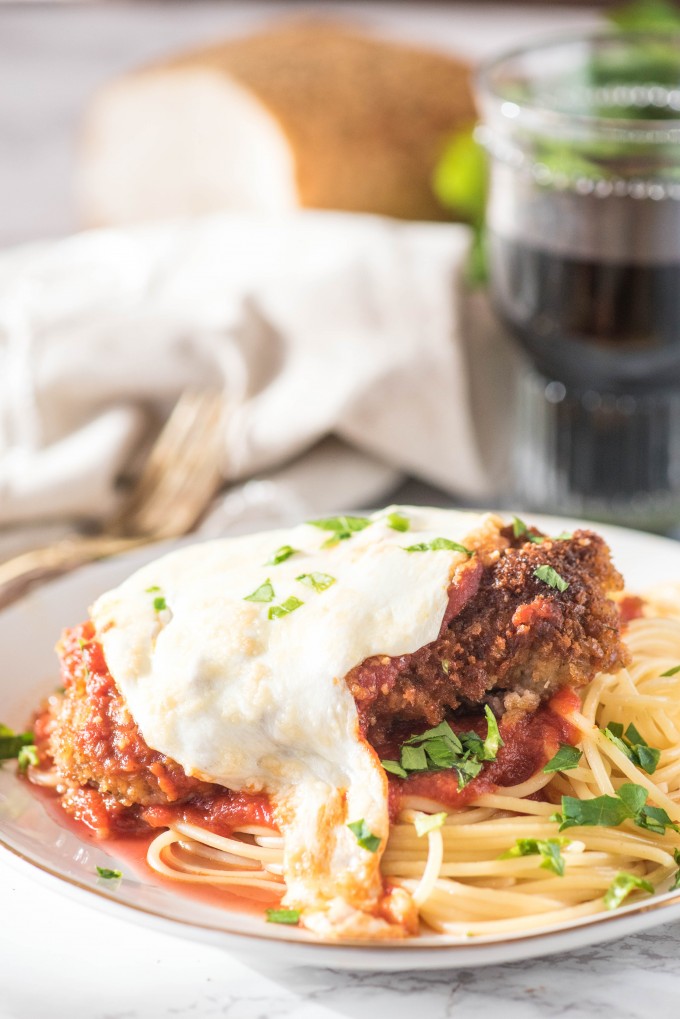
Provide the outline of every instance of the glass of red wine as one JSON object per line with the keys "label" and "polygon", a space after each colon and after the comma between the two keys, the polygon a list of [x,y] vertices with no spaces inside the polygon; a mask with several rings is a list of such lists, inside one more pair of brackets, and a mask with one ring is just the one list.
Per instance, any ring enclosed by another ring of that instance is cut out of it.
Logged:
{"label": "glass of red wine", "polygon": [[486,239],[492,302],[528,357],[519,384],[515,471],[517,500],[536,508],[665,529],[680,523],[680,37],[612,32],[557,40],[516,50],[482,67],[477,81],[482,123],[477,134],[491,156]]}

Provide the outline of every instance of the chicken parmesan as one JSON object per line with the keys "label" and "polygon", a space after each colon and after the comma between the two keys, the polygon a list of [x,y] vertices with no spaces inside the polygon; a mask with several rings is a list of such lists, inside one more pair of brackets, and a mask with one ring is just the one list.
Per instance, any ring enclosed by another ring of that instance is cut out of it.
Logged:
{"label": "chicken parmesan", "polygon": [[[64,690],[50,698],[34,722],[37,760],[28,767],[29,779],[53,783],[65,810],[105,838],[122,833],[160,832],[148,853],[151,866],[180,880],[203,880],[269,889],[281,902],[269,919],[299,924],[322,938],[368,940],[414,936],[422,919],[436,927],[441,909],[433,890],[449,863],[427,856],[418,870],[406,866],[417,839],[452,852],[450,873],[459,873],[461,851],[485,821],[517,823],[518,802],[525,801],[530,834],[537,818],[550,824],[560,799],[545,790],[556,774],[550,762],[582,751],[584,704],[594,684],[625,673],[631,660],[616,599],[623,585],[603,539],[587,529],[550,537],[516,519],[509,525],[494,515],[412,507],[391,507],[370,516],[337,516],[283,530],[187,546],[151,563],[94,602],[89,620],[63,634],[59,644]],[[555,836],[553,848],[526,853],[537,867],[569,841]],[[465,913],[465,895],[448,907],[452,924]],[[516,871],[519,851],[502,872]],[[500,921],[513,914],[502,903]]]}

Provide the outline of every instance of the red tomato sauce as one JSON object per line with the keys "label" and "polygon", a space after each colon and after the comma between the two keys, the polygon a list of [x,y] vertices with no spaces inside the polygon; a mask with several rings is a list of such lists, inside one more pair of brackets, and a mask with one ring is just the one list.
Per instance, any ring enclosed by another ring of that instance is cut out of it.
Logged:
{"label": "red tomato sauce", "polygon": [[[480,774],[461,790],[458,786],[458,777],[455,770],[410,775],[406,780],[390,774],[390,814],[393,819],[398,815],[404,796],[420,796],[435,800],[452,809],[459,809],[472,803],[480,796],[504,787],[520,784],[531,778],[553,757],[561,743],[576,744],[580,734],[569,718],[572,713],[580,709],[581,703],[579,695],[569,688],[563,688],[546,704],[535,712],[501,720],[499,728],[503,743],[495,760],[485,764]],[[462,721],[451,724],[455,731],[474,730],[485,736],[485,722],[476,719],[467,725]]]}

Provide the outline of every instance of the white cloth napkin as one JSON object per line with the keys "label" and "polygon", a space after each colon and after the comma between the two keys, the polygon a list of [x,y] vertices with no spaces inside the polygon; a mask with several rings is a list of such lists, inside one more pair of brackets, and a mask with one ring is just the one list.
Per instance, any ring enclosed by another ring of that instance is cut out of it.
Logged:
{"label": "white cloth napkin", "polygon": [[6,528],[2,555],[18,535],[34,544],[47,522],[50,534],[77,521],[104,519],[116,507],[115,480],[151,419],[167,413],[183,389],[217,385],[224,389],[229,410],[223,470],[231,487],[205,523],[210,532],[258,516],[280,518],[373,503],[394,488],[404,473],[415,475],[465,499],[483,503],[498,491],[506,458],[510,391],[507,347],[482,298],[467,292],[462,279],[470,232],[461,225],[399,223],[371,216],[306,212],[271,219],[231,214],[120,231],[95,231],[0,254],[0,526]]}

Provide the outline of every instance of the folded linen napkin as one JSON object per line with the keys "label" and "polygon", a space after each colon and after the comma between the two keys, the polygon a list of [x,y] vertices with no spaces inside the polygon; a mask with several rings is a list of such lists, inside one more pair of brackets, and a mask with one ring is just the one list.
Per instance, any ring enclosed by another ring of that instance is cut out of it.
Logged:
{"label": "folded linen napkin", "polygon": [[272,218],[229,214],[120,231],[91,231],[63,240],[24,247],[0,254],[0,526],[14,529],[0,539],[0,556],[19,540],[35,543],[47,521],[50,535],[72,523],[105,519],[116,508],[115,480],[150,420],[166,413],[183,389],[222,386],[229,411],[225,431],[224,475],[231,488],[205,524],[209,530],[273,515],[288,516],[372,503],[394,488],[403,472],[420,477],[465,500],[489,501],[503,483],[510,395],[508,349],[481,296],[467,293],[462,279],[470,232],[462,225],[403,223],[371,216],[307,212]]}

